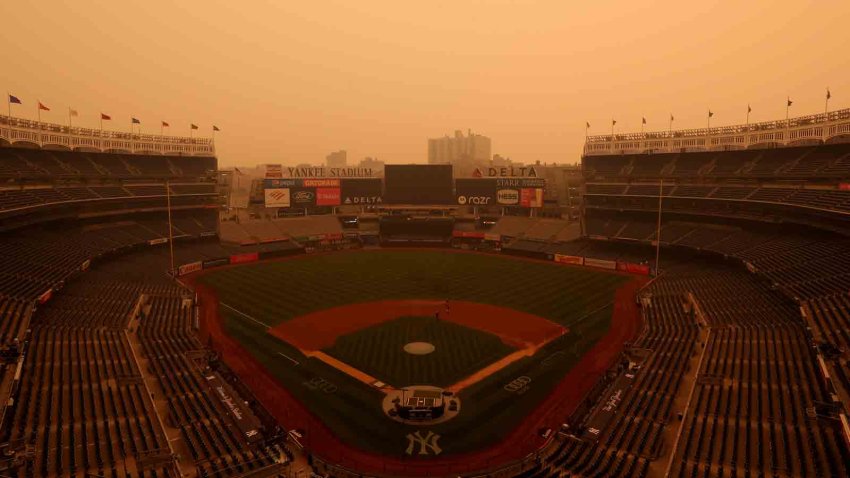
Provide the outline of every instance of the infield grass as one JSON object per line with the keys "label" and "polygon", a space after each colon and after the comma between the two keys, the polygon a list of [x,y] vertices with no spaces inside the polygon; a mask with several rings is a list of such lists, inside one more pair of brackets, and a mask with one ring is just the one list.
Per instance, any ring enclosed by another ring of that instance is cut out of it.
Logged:
{"label": "infield grass", "polygon": [[[511,347],[502,342],[497,336],[433,317],[417,317],[407,316],[360,330],[339,338],[333,346],[324,350],[329,354],[395,387],[414,385],[428,385],[446,387],[514,351]],[[411,355],[403,350],[404,345],[411,342],[427,342],[435,346],[435,351],[426,355]]]}

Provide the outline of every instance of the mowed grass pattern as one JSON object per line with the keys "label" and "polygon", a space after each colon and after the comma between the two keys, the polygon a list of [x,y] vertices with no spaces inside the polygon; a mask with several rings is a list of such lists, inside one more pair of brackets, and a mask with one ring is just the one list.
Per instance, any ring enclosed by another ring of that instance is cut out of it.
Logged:
{"label": "mowed grass pattern", "polygon": [[[414,385],[430,385],[446,387],[510,353],[515,350],[491,334],[432,317],[412,317],[408,316],[363,329],[354,333],[338,338],[333,347],[327,348],[325,352],[395,387]],[[427,342],[435,345],[435,351],[426,355],[411,355],[403,350],[404,345],[411,342]]]}
{"label": "mowed grass pattern", "polygon": [[201,277],[199,281],[216,289],[219,300],[271,326],[311,312],[348,304],[388,299],[408,299],[463,300],[496,305],[535,314],[566,326],[612,301],[614,290],[629,279],[625,276],[589,269],[491,255],[459,253],[447,251],[397,250],[379,250],[309,256],[276,262],[260,263],[211,272]]}

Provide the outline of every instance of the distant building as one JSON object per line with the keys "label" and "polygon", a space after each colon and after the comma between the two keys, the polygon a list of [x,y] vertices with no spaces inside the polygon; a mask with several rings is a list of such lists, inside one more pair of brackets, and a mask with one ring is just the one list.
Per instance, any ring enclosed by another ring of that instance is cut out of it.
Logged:
{"label": "distant building", "polygon": [[371,168],[374,175],[382,175],[384,168],[384,162],[377,159],[377,158],[367,157],[360,161],[357,167],[364,168]]}
{"label": "distant building", "polygon": [[341,168],[347,166],[347,153],[344,149],[339,151],[333,152],[326,156],[326,166],[330,168]]}
{"label": "distant building", "polygon": [[488,163],[491,158],[491,139],[483,135],[473,134],[470,129],[467,136],[463,135],[462,131],[456,130],[453,138],[447,135],[442,138],[428,139],[428,164]]}

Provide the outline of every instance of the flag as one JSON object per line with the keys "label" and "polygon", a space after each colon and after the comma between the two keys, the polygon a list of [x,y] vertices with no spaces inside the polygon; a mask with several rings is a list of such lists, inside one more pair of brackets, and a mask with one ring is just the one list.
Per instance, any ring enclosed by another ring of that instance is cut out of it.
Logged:
{"label": "flag", "polygon": [[50,111],[50,108],[46,106],[42,103],[39,100],[38,104],[38,108],[39,110]]}
{"label": "flag", "polygon": [[643,125],[647,124],[646,118],[644,117],[642,117],[642,124],[645,124]]}
{"label": "flag", "polygon": [[194,124],[190,124],[190,128],[193,130],[197,130],[198,128],[198,126]]}
{"label": "flag", "polygon": [[793,104],[792,99],[791,101],[789,97],[787,100],[787,107],[789,107]]}
{"label": "flag", "polygon": [[71,108],[69,108],[69,116],[73,117],[77,117],[78,115],[78,111]]}
{"label": "flag", "polygon": [[829,88],[827,88],[826,94],[826,98],[828,101],[831,97],[831,94]]}
{"label": "flag", "polygon": [[140,124],[140,120],[134,117],[131,117],[131,123],[134,124]]}
{"label": "flag", "polygon": [[213,131],[220,131],[220,129],[215,125],[213,125]]}
{"label": "flag", "polygon": [[708,116],[710,119],[713,115],[713,113],[710,109],[708,112]]}
{"label": "flag", "polygon": [[22,104],[21,100],[15,96],[9,94],[9,103]]}
{"label": "flag", "polygon": [[674,122],[674,117],[671,113],[670,118],[671,123],[673,120]]}
{"label": "flag", "polygon": [[748,114],[751,113],[752,110],[749,104],[748,105]]}
{"label": "flag", "polygon": [[164,127],[170,127],[169,123],[168,123],[165,121],[161,121],[161,126]]}
{"label": "flag", "polygon": [[612,126],[616,125],[616,120],[613,120],[612,118]]}
{"label": "flag", "polygon": [[590,128],[590,123],[588,122],[586,122],[586,128]]}
{"label": "flag", "polygon": [[111,120],[111,116],[101,113],[101,120]]}

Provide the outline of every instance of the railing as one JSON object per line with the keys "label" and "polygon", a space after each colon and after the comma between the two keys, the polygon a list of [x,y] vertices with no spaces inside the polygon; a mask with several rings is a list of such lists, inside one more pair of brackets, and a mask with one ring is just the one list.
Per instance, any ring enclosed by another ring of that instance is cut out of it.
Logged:
{"label": "railing", "polygon": [[762,146],[766,147],[789,146],[829,142],[833,138],[850,135],[850,109],[843,109],[832,112],[774,121],[697,129],[599,135],[586,137],[583,156],[623,154],[726,150],[746,149]]}
{"label": "railing", "polygon": [[201,156],[215,156],[215,147],[213,138],[168,136],[74,127],[5,116],[0,116],[0,144],[5,142],[11,145],[18,143],[32,145],[43,148],[125,153],[134,154],[151,154]]}

